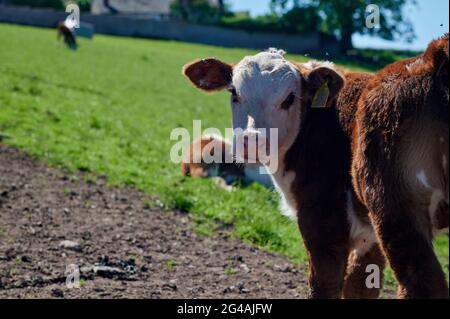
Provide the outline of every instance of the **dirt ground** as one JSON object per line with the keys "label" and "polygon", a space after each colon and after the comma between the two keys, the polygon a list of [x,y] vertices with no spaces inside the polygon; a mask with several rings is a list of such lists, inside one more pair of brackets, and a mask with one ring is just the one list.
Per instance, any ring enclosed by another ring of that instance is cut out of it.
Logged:
{"label": "dirt ground", "polygon": [[[149,208],[148,202],[156,199],[132,189],[108,187],[104,178],[89,182],[80,175],[72,175],[46,166],[14,148],[0,144],[0,298],[305,298],[307,294],[307,284],[302,270],[295,267],[285,258],[256,249],[231,238],[226,231],[216,233],[212,238],[194,233],[189,217],[182,213]],[[66,266],[75,264],[81,275],[80,288],[69,289],[66,285]]]}

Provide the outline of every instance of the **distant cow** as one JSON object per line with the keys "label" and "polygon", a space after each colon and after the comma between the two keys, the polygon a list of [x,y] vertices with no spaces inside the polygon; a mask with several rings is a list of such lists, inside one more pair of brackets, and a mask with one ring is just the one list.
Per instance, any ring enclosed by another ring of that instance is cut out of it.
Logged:
{"label": "distant cow", "polygon": [[295,63],[287,61],[281,52],[273,50],[245,58],[234,66],[215,59],[195,61],[184,68],[185,75],[200,89],[207,91],[227,89],[232,93],[233,127],[242,129],[250,135],[258,135],[260,128],[278,128],[278,156],[280,164],[273,177],[288,213],[294,215],[297,220],[309,255],[311,298],[376,298],[379,294],[381,282],[370,286],[366,283],[368,266],[382,274],[385,262],[382,252],[387,256],[400,284],[399,297],[407,298],[424,297],[448,297],[447,285],[431,244],[433,230],[448,226],[448,36],[432,43],[424,55],[394,64],[374,75],[337,70],[332,63]]}
{"label": "distant cow", "polygon": [[75,50],[77,49],[77,44],[75,35],[73,31],[68,27],[64,21],[60,21],[57,26],[58,41],[59,40],[60,40],[62,36],[64,42],[70,49]]}

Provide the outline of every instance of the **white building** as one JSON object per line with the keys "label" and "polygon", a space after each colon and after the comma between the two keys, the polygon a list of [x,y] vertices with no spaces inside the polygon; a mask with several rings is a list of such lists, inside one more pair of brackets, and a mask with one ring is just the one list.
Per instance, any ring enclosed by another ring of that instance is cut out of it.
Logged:
{"label": "white building", "polygon": [[[122,14],[137,15],[151,17],[165,17],[169,16],[170,12],[170,5],[173,0],[103,0],[93,0],[91,6],[91,13],[100,15],[101,14],[112,14],[110,13]],[[217,5],[217,0],[209,0],[212,5]]]}

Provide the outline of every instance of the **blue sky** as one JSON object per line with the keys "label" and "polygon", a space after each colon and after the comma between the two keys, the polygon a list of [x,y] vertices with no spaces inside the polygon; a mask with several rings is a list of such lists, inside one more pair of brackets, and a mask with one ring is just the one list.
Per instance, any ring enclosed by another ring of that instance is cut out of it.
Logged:
{"label": "blue sky", "polygon": [[[405,13],[414,25],[415,31],[417,38],[413,43],[391,42],[371,37],[356,35],[354,37],[354,44],[358,47],[385,48],[407,49],[416,50],[423,50],[431,40],[438,37],[444,33],[449,31],[449,0],[417,0],[419,6],[405,8]],[[265,13],[269,10],[269,4],[270,0],[228,0],[234,10],[245,10],[250,11],[252,15],[257,15]],[[376,5],[376,0],[372,1]]]}

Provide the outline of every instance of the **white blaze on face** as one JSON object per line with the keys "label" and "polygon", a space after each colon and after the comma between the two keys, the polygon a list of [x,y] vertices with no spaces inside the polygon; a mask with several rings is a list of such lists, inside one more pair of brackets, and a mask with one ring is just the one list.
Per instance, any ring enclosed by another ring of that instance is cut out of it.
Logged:
{"label": "white blaze on face", "polygon": [[[252,136],[249,142],[257,145],[248,145],[250,149],[255,149],[263,144],[266,139],[271,140],[270,128],[278,129],[278,144],[280,149],[285,150],[289,149],[298,133],[300,122],[300,84],[301,80],[300,73],[294,65],[285,59],[283,51],[272,50],[247,57],[234,67],[231,88],[236,92],[236,97],[232,98],[233,128],[240,130],[245,135]],[[288,109],[284,109],[280,106],[292,93],[295,97],[292,104]]]}

